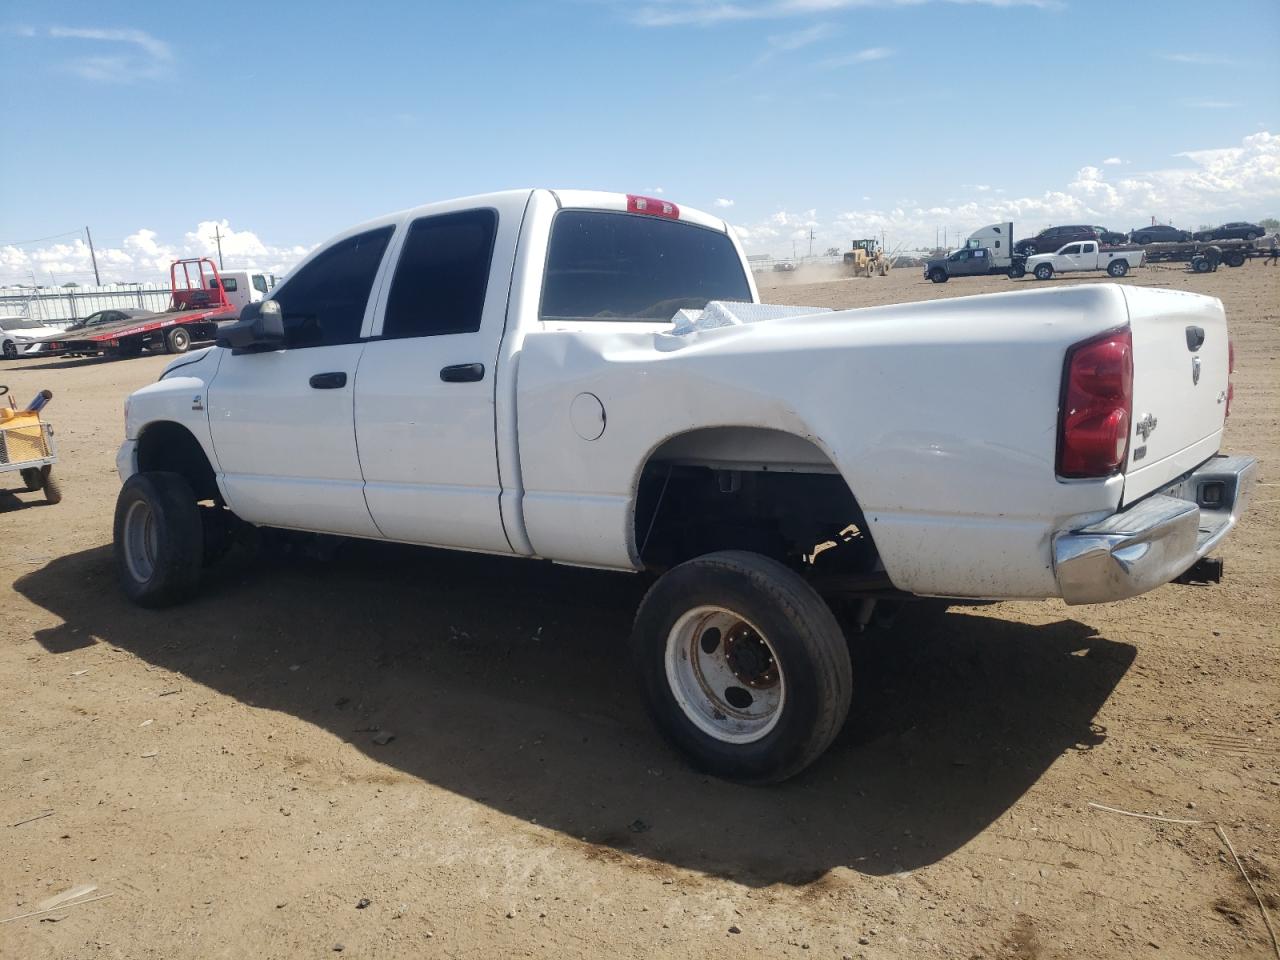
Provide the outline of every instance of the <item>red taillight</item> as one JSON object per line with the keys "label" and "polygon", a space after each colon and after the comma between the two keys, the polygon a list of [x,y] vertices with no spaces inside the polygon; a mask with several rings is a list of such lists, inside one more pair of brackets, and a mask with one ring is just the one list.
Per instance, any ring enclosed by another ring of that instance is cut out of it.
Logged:
{"label": "red taillight", "polygon": [[679,206],[660,199],[628,194],[627,199],[627,206],[628,212],[672,219],[679,219]]}
{"label": "red taillight", "polygon": [[1234,386],[1232,380],[1232,376],[1234,372],[1234,367],[1235,357],[1233,340],[1229,337],[1229,374],[1224,419],[1230,415],[1234,392]]}
{"label": "red taillight", "polygon": [[1127,456],[1132,410],[1133,379],[1132,336],[1128,327],[1075,345],[1069,350],[1066,358],[1060,415],[1057,473],[1061,477],[1081,478],[1110,476],[1121,468]]}

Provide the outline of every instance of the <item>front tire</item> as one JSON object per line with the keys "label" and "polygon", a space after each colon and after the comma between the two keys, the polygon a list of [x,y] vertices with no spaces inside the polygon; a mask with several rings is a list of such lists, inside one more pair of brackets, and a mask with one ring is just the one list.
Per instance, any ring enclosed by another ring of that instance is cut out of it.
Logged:
{"label": "front tire", "polygon": [[1120,278],[1126,276],[1130,267],[1127,262],[1123,260],[1113,260],[1108,266],[1107,271],[1109,275],[1115,278]]}
{"label": "front tire", "polygon": [[17,358],[17,350],[15,341],[9,340],[5,340],[2,349],[3,358],[7,360],[12,360]]}
{"label": "front tire", "polygon": [[202,522],[194,492],[186,479],[177,473],[155,471],[135,474],[126,481],[118,495],[114,525],[114,551],[118,577],[125,595],[143,607],[159,607],[181,602],[194,594],[198,586],[204,555]]}
{"label": "front tire", "polygon": [[47,465],[40,469],[40,478],[46,503],[50,505],[55,505],[61,502],[63,496],[60,484],[54,475],[51,465]]}
{"label": "front tire", "polygon": [[723,551],[685,562],[662,576],[642,601],[636,618],[631,647],[651,714],[666,736],[700,768],[713,775],[747,783],[770,783],[787,779],[807,767],[829,746],[847,717],[852,694],[852,668],[845,640],[832,612],[812,587],[797,573],[773,559],[743,551]]}
{"label": "front tire", "polygon": [[1046,281],[1052,278],[1054,272],[1053,267],[1049,264],[1039,264],[1034,271],[1034,275],[1037,280]]}
{"label": "front tire", "polygon": [[943,270],[939,268],[936,268],[930,272],[929,278],[933,283],[938,284],[945,283],[949,278],[948,274]]}
{"label": "front tire", "polygon": [[1260,235],[1252,231],[1250,231],[1245,233],[1244,238],[1245,242],[1251,242],[1258,238]]}

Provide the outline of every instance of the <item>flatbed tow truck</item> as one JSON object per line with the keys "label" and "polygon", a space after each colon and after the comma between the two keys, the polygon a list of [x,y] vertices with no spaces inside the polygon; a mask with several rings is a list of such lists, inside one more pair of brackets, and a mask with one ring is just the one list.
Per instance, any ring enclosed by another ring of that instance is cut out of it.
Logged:
{"label": "flatbed tow truck", "polygon": [[1148,262],[1159,261],[1190,262],[1203,254],[1209,247],[1217,247],[1221,252],[1220,261],[1230,267],[1243,266],[1247,259],[1266,255],[1267,250],[1254,241],[1229,239],[1227,240],[1174,242],[1160,242],[1147,244],[1143,247]]}
{"label": "flatbed tow truck", "polygon": [[[139,356],[145,347],[153,352],[185,353],[194,342],[215,340],[219,323],[235,321],[239,310],[228,298],[218,269],[209,258],[176,259],[171,265],[171,300],[168,311],[162,313],[68,331],[43,339],[48,353],[89,355],[104,354],[123,358]],[[183,275],[183,286],[178,281],[179,267]]]}

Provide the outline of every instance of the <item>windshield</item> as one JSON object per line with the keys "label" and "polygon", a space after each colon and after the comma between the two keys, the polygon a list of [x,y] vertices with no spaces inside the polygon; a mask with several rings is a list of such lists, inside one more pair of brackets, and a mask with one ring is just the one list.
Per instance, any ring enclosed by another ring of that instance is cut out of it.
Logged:
{"label": "windshield", "polygon": [[47,325],[42,321],[23,318],[0,318],[0,328],[10,332],[17,331],[40,329]]}
{"label": "windshield", "polygon": [[744,269],[732,240],[723,232],[687,223],[647,216],[597,211],[566,210],[557,214],[551,233],[540,315],[543,320],[602,319],[670,321],[680,309],[702,309],[711,300],[751,301],[751,292]]}

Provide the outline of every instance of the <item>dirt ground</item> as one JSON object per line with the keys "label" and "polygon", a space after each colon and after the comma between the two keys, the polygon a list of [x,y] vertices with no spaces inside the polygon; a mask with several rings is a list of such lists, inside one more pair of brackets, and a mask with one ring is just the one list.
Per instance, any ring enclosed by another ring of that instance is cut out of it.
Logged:
{"label": "dirt ground", "polygon": [[[51,387],[66,500],[52,507],[27,492],[0,499],[0,921],[39,908],[47,898],[84,883],[108,898],[0,925],[0,958],[371,957],[609,957],[998,958],[1271,957],[1271,945],[1253,897],[1213,829],[1126,818],[1088,804],[1221,824],[1280,922],[1280,563],[1280,269],[1254,264],[1205,276],[1145,268],[1130,282],[1202,291],[1224,299],[1237,345],[1236,399],[1226,447],[1259,456],[1263,475],[1249,517],[1222,548],[1227,578],[1218,587],[1167,587],[1116,606],[1068,608],[1057,601],[909,611],[893,630],[856,641],[854,713],[829,754],[797,780],[769,789],[742,788],[692,773],[652,730],[621,651],[641,585],[631,577],[360,544],[328,560],[230,558],[190,606],[153,613],[128,606],[114,585],[109,543],[124,395],[157,377],[166,360],[12,362],[0,374],[21,399]],[[856,306],[1032,287],[1000,277],[930,285],[911,269],[887,277],[811,283],[803,270],[761,293],[766,301]]]}

